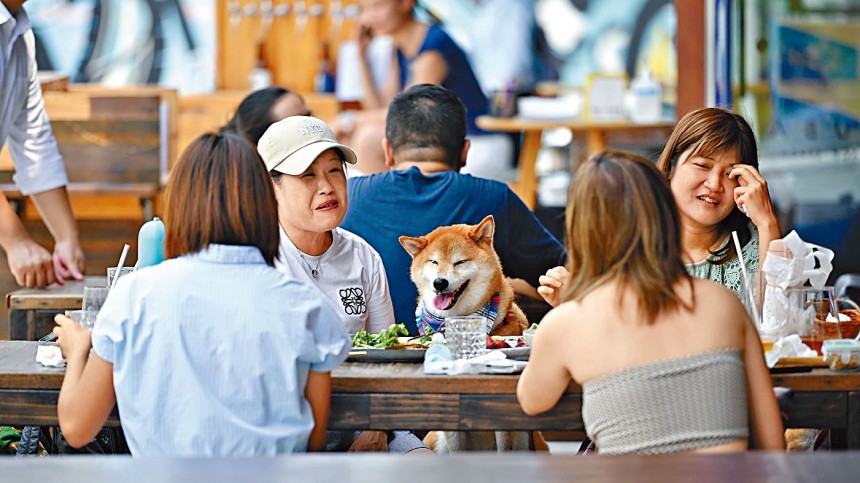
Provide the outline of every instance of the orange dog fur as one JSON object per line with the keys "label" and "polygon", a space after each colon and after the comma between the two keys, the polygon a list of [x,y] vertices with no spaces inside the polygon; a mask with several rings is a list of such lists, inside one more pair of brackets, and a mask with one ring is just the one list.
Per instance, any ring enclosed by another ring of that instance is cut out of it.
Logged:
{"label": "orange dog fur", "polygon": [[[525,315],[515,302],[513,290],[503,274],[501,263],[493,247],[494,221],[493,216],[487,216],[477,225],[457,225],[441,227],[424,236],[415,238],[403,236],[398,239],[412,257],[411,278],[418,288],[419,296],[418,303],[438,318],[472,315],[478,312],[496,293],[500,294],[497,319],[490,332],[493,335],[520,335],[529,326]],[[539,432],[494,432],[486,431],[464,432],[435,431],[428,434],[424,441],[435,453],[447,453],[457,451],[548,451],[548,446]]]}
{"label": "orange dog fur", "polygon": [[490,214],[477,225],[456,225],[440,227],[428,234],[417,238],[402,236],[398,239],[412,257],[411,277],[419,292],[419,305],[424,301],[424,306],[433,316],[443,319],[450,316],[463,316],[475,314],[498,292],[500,296],[497,320],[491,331],[490,335],[520,335],[529,325],[522,310],[515,304],[513,289],[503,274],[501,263],[493,247],[494,219]]}

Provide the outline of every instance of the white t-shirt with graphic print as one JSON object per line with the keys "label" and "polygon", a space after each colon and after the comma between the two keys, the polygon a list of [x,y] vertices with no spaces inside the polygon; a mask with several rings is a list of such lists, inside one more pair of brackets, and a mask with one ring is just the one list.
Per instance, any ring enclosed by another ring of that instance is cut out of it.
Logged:
{"label": "white t-shirt with graphic print", "polygon": [[[379,254],[362,238],[348,231],[338,228],[332,231],[333,242],[329,249],[319,257],[307,255],[299,251],[281,227],[280,229],[279,257],[275,263],[277,269],[299,280],[316,286],[331,300],[350,334],[354,334],[363,328],[372,333],[379,332],[394,323],[394,317],[385,270]],[[312,269],[317,269],[318,274],[316,278],[312,276]]]}

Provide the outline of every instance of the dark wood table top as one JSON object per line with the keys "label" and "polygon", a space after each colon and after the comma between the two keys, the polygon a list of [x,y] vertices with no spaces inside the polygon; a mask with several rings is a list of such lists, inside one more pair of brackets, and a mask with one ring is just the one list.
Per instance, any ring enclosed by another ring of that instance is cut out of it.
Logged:
{"label": "dark wood table top", "polygon": [[[391,393],[480,394],[515,394],[519,375],[480,375],[446,376],[425,375],[421,363],[357,363],[347,362],[333,371],[333,392],[348,393]],[[39,343],[31,341],[0,341],[0,389],[60,389],[65,369],[45,367],[35,361],[35,355]],[[786,387],[799,391],[860,391],[860,372],[834,372],[827,369],[816,369],[808,373],[772,374],[773,385]],[[568,388],[568,392],[581,392],[580,386],[572,382]]]}
{"label": "dark wood table top", "polygon": [[106,286],[107,276],[88,276],[82,281],[66,281],[64,285],[55,284],[43,289],[22,288],[6,294],[6,307],[14,310],[31,310],[35,309],[54,310],[69,310],[80,309],[82,304],[83,290],[85,286]]}
{"label": "dark wood table top", "polygon": [[46,458],[7,458],[0,461],[4,481],[116,482],[131,483],[161,481],[191,482],[234,481],[367,482],[408,481],[412,483],[436,483],[450,481],[531,483],[580,481],[599,482],[674,482],[785,482],[802,481],[835,483],[857,481],[860,470],[860,454],[855,452],[813,453],[779,453],[747,452],[722,455],[701,455],[629,456],[609,457],[568,455],[557,456],[528,453],[484,454],[456,454],[441,458],[415,455],[394,456],[374,454],[308,454],[265,458],[161,459],[111,456],[81,456]]}

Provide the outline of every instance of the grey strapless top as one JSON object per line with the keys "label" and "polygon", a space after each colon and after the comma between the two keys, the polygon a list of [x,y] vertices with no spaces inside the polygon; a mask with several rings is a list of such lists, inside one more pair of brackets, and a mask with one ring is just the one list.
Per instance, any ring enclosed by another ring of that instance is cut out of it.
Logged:
{"label": "grey strapless top", "polygon": [[686,451],[749,438],[746,375],[740,350],[725,349],[670,360],[660,361],[622,370],[584,383],[582,416],[587,434],[594,442],[600,454],[655,454]]}

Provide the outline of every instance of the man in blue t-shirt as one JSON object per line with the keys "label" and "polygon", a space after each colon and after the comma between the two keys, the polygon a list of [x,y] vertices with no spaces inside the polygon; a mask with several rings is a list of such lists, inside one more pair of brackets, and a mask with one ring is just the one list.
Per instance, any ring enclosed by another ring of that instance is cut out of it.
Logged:
{"label": "man in blue t-shirt", "polygon": [[538,285],[538,278],[550,268],[565,263],[566,254],[563,247],[541,224],[530,210],[506,185],[499,182],[458,173],[464,165],[470,144],[466,136],[466,114],[464,105],[452,92],[439,85],[415,85],[395,98],[389,107],[386,123],[386,137],[383,141],[386,164],[392,169],[388,172],[348,179],[349,208],[341,227],[362,237],[379,252],[387,273],[396,322],[405,324],[412,334],[416,334],[415,313],[418,295],[410,276],[411,258],[399,243],[399,236],[422,236],[440,226],[463,223],[475,225],[490,213],[495,219],[494,247],[500,258],[506,277],[527,282],[514,284],[515,291],[528,292]]}

